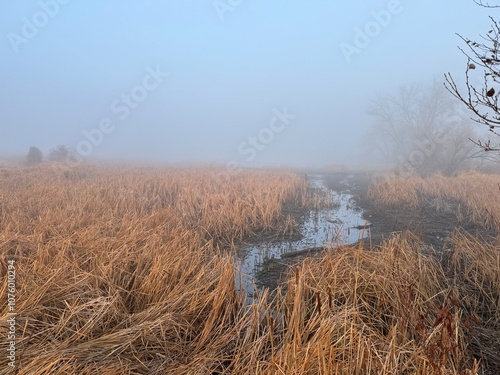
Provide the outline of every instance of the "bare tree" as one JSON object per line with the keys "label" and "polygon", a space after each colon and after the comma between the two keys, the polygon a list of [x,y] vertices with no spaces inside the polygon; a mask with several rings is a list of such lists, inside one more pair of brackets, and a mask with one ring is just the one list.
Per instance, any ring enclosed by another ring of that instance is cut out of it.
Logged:
{"label": "bare tree", "polygon": [[376,118],[369,136],[371,146],[388,161],[397,164],[400,171],[405,172],[414,172],[424,175],[428,175],[439,171],[446,174],[451,174],[460,169],[486,161],[484,154],[467,139],[474,136],[474,130],[466,116],[461,116],[457,109],[459,102],[453,100],[440,83],[435,82],[427,86],[412,85],[401,87],[395,96],[379,96],[373,101],[368,113]]}
{"label": "bare tree", "polygon": [[[460,100],[473,115],[472,120],[487,127],[492,136],[499,137],[500,119],[499,97],[500,93],[499,87],[500,79],[500,25],[490,16],[492,24],[490,30],[481,38],[480,42],[475,41],[459,36],[467,46],[467,51],[459,47],[467,58],[467,64],[465,72],[465,88],[461,90],[450,73],[445,74],[445,87],[451,94]],[[497,138],[495,143],[490,139],[479,140],[472,139],[470,140],[485,151],[500,151],[500,145]],[[480,6],[494,8],[500,6],[476,1]]]}
{"label": "bare tree", "polygon": [[51,149],[50,153],[49,154],[49,160],[54,161],[62,162],[71,161],[75,161],[76,159],[75,155],[75,151],[71,149],[71,148],[64,145],[60,145],[55,148]]}

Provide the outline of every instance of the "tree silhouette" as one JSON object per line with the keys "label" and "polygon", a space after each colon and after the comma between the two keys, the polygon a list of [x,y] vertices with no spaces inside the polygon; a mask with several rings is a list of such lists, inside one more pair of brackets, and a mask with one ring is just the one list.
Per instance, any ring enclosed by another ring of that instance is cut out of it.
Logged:
{"label": "tree silhouette", "polygon": [[40,149],[34,146],[31,146],[27,155],[27,161],[29,165],[34,165],[42,162],[43,158],[43,155]]}
{"label": "tree silhouette", "polygon": [[51,149],[51,150],[48,157],[50,161],[56,161],[61,162],[72,161],[76,160],[75,153],[72,149],[64,145],[60,145],[55,148]]}
{"label": "tree silhouette", "polygon": [[371,149],[384,158],[387,162],[396,163],[400,172],[427,175],[438,172],[449,175],[461,169],[486,162],[486,155],[466,139],[474,136],[474,129],[470,120],[465,116],[461,116],[457,107],[461,106],[449,95],[440,83],[434,82],[428,85],[412,85],[402,86],[395,95],[379,95],[372,102],[368,112],[375,120],[369,132],[368,139]]}

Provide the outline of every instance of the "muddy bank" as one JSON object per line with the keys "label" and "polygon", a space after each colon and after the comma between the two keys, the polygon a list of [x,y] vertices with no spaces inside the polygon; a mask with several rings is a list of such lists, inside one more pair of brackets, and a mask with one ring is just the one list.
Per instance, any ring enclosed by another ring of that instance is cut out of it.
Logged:
{"label": "muddy bank", "polygon": [[311,256],[327,248],[331,249],[341,245],[356,243],[361,238],[367,238],[370,234],[370,225],[363,216],[363,212],[356,204],[354,197],[348,190],[336,190],[329,188],[325,175],[309,174],[307,179],[311,188],[330,197],[333,203],[332,207],[314,211],[301,212],[299,217],[301,224],[301,237],[282,241],[269,241],[263,240],[253,245],[241,246],[239,254],[239,267],[242,272],[238,287],[252,294],[254,287],[254,282],[259,286],[263,286],[275,289],[288,267],[304,257]]}
{"label": "muddy bank", "polygon": [[[313,188],[320,180],[323,187],[330,189],[336,199],[343,200],[343,205],[349,215],[357,213],[355,221],[343,226],[342,211],[330,212],[330,216],[320,218],[324,221],[330,220],[342,228],[343,241],[337,241],[338,245],[345,243],[356,245],[360,230],[365,230],[362,240],[366,245],[376,247],[384,240],[388,239],[396,232],[411,231],[420,237],[430,250],[440,253],[446,246],[446,241],[450,234],[459,229],[484,239],[492,239],[496,236],[496,232],[477,225],[468,220],[458,220],[456,213],[456,203],[451,201],[447,205],[445,209],[437,210],[430,201],[424,201],[417,209],[410,209],[403,207],[394,207],[380,206],[370,200],[367,195],[369,188],[377,179],[377,175],[370,173],[350,173],[346,172],[316,176],[307,176],[316,178],[316,182],[312,182]],[[266,287],[273,290],[284,280],[291,267],[307,257],[317,256],[326,251],[334,251],[334,246],[328,246],[317,241],[308,245],[303,243],[300,247],[292,245],[285,251],[268,253],[272,255],[262,257],[252,276],[257,287]],[[354,237],[349,237],[350,232],[355,233]]]}
{"label": "muddy bank", "polygon": [[[450,234],[457,230],[466,232],[474,236],[478,236],[486,240],[494,238],[497,234],[495,230],[489,229],[479,225],[466,218],[461,219],[457,218],[458,202],[450,200],[438,210],[429,199],[422,199],[420,205],[414,209],[402,206],[387,206],[378,205],[368,198],[369,187],[381,177],[373,174],[363,174],[359,173],[350,175],[347,186],[352,193],[357,205],[363,210],[364,216],[371,224],[371,245],[378,245],[384,240],[388,239],[396,232],[410,231],[418,236],[428,246],[439,253],[446,247],[446,241]],[[330,186],[335,189],[342,189],[346,186],[338,176],[330,175],[328,179]]]}

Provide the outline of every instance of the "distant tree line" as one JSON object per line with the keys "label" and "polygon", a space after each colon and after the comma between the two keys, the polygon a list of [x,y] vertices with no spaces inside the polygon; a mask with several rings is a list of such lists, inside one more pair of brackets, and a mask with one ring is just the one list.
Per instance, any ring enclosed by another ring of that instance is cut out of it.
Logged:
{"label": "distant tree line", "polygon": [[[52,162],[63,162],[74,161],[76,160],[75,151],[69,147],[64,145],[60,145],[50,150],[47,159]],[[42,151],[36,146],[31,146],[26,157],[27,165],[35,165],[43,162],[44,159]]]}

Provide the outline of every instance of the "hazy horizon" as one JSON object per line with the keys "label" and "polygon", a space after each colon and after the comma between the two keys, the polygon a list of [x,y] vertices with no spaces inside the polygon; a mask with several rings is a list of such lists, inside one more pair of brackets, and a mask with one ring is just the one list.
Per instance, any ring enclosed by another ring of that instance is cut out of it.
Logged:
{"label": "hazy horizon", "polygon": [[488,31],[493,10],[479,7],[471,0],[461,0],[450,5],[426,0],[417,2],[407,0],[339,3],[324,0],[314,3],[277,1],[272,3],[261,1],[194,0],[163,3],[149,1],[125,3],[114,0],[103,3],[62,0],[7,2],[0,17],[3,41],[0,45],[0,68],[3,135],[0,139],[0,155],[26,155],[30,146],[38,146],[45,154],[58,145],[70,146],[86,158],[102,160],[166,163],[236,163],[242,165],[287,165],[310,166],[374,164],[380,162],[366,153],[366,132],[373,120],[366,113],[371,101],[379,94],[394,94],[401,85],[430,83],[434,80],[443,81],[443,73],[451,72],[461,82],[467,60],[457,47],[464,45],[456,33],[475,39]]}

